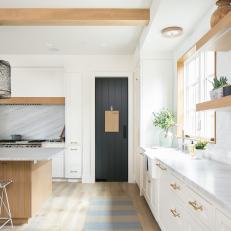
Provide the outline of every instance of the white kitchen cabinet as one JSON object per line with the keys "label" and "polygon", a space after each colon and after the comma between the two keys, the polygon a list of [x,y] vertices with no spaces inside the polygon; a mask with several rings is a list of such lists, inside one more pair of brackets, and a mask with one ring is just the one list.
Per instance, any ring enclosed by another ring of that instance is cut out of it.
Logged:
{"label": "white kitchen cabinet", "polygon": [[81,178],[82,174],[82,81],[80,73],[67,73],[66,76],[66,91],[65,114],[65,134],[66,142],[65,165],[65,178]]}
{"label": "white kitchen cabinet", "polygon": [[65,133],[66,143],[68,146],[71,145],[75,146],[78,145],[78,146],[82,145],[82,84],[81,75],[77,73],[70,73],[66,75],[66,98],[65,107],[66,115],[65,113],[66,118],[66,122]]}
{"label": "white kitchen cabinet", "polygon": [[66,174],[65,172],[66,178],[81,178],[82,174],[82,152],[80,147],[68,147],[66,153]]}
{"label": "white kitchen cabinet", "polygon": [[52,177],[55,178],[63,178],[65,177],[64,170],[64,151],[61,152],[57,154],[52,157]]}
{"label": "white kitchen cabinet", "polygon": [[219,231],[217,230],[222,231],[231,231],[231,218],[226,217],[224,214],[217,210],[216,213],[216,230]]}

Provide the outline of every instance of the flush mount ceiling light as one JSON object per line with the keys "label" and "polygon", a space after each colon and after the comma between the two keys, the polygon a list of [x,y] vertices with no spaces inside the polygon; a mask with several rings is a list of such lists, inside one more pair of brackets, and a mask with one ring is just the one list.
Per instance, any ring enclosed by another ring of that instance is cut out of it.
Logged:
{"label": "flush mount ceiling light", "polygon": [[183,28],[177,26],[173,26],[171,27],[167,27],[161,30],[161,32],[164,37],[173,38],[180,36],[183,32]]}
{"label": "flush mount ceiling light", "polygon": [[49,51],[54,52],[58,52],[59,50],[59,48],[55,47],[53,43],[46,43],[46,46]]}
{"label": "flush mount ceiling light", "polygon": [[6,61],[2,60],[0,60],[0,98],[6,98],[11,97],[11,68],[10,64]]}

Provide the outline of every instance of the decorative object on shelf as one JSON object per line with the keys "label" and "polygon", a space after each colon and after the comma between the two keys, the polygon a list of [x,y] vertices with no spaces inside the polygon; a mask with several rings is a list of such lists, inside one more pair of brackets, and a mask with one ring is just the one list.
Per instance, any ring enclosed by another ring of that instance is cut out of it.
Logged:
{"label": "decorative object on shelf", "polygon": [[206,147],[208,143],[209,142],[201,140],[199,141],[195,144],[195,158],[197,159],[201,159],[204,155],[204,153],[206,149]]}
{"label": "decorative object on shelf", "polygon": [[0,60],[0,98],[9,98],[11,95],[11,69],[10,64],[6,61]]}
{"label": "decorative object on shelf", "polygon": [[162,129],[162,130],[159,137],[160,146],[167,147],[172,147],[173,139],[173,133],[169,131],[175,124],[175,118],[173,114],[173,113],[166,109],[164,109],[159,112],[160,113],[153,113],[154,117],[153,123],[155,127],[158,127]]}
{"label": "decorative object on shelf", "polygon": [[218,99],[223,97],[223,87],[227,85],[228,84],[228,80],[227,77],[223,76],[222,76],[218,79],[216,76],[213,80],[213,81],[214,82],[210,81],[211,82],[213,86],[213,90],[211,91],[210,92],[210,98],[213,100]]}
{"label": "decorative object on shelf", "polygon": [[170,38],[180,37],[178,36],[182,35],[183,31],[183,28],[177,26],[173,26],[171,27],[167,27],[161,30],[161,34],[165,37]]}
{"label": "decorative object on shelf", "polygon": [[225,16],[230,12],[231,12],[231,0],[217,0],[216,3],[216,4],[218,7],[216,11],[212,14],[211,21],[210,20],[211,27],[213,27]]}
{"label": "decorative object on shelf", "polygon": [[231,85],[229,84],[223,87],[223,96],[227,96],[231,95]]}

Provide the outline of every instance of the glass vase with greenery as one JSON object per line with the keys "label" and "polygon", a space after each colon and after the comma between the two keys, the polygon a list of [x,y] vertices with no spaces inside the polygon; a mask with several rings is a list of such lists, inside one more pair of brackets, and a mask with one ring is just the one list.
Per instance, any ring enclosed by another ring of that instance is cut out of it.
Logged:
{"label": "glass vase with greenery", "polygon": [[159,127],[164,132],[160,133],[160,144],[161,146],[170,147],[172,146],[173,136],[173,134],[169,132],[169,129],[173,127],[175,124],[175,118],[172,112],[171,113],[168,109],[164,109],[157,113],[153,113],[154,119],[153,118],[153,123],[155,127]]}

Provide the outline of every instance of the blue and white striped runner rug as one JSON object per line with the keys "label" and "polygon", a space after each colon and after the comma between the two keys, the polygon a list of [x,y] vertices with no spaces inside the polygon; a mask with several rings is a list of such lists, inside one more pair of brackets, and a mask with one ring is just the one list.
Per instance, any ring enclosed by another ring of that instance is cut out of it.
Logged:
{"label": "blue and white striped runner rug", "polygon": [[110,230],[117,231],[115,230],[122,231],[141,231],[142,229],[139,221],[137,215],[136,211],[135,211],[131,200],[127,199],[115,199],[99,199],[91,201],[89,209],[87,213],[84,229],[84,231],[112,231]]}

